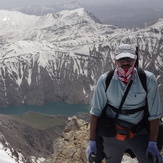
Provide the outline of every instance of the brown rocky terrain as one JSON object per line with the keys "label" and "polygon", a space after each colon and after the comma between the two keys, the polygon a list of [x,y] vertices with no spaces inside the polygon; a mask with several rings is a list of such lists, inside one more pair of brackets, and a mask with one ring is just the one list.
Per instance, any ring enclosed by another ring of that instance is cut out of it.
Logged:
{"label": "brown rocky terrain", "polygon": [[54,154],[50,157],[52,158],[46,159],[44,163],[85,163],[87,162],[86,157],[86,148],[88,143],[89,137],[89,123],[82,119],[79,119],[75,116],[68,118],[68,121],[64,131],[58,139],[57,138],[54,144]]}
{"label": "brown rocky terrain", "polygon": [[[39,162],[44,163],[87,163],[86,154],[86,149],[88,144],[89,138],[89,134],[90,126],[88,120],[90,116],[86,114],[78,117],[74,116],[70,117],[64,116],[56,116],[44,115],[37,113],[26,113],[25,115],[19,116],[0,115],[0,140],[3,144],[7,150],[9,148],[12,153],[13,157],[20,161],[20,152],[22,156],[23,163],[36,163],[39,158],[45,158]],[[134,163],[138,163],[136,159],[132,159],[128,156],[124,155],[122,163],[127,163],[131,162]]]}
{"label": "brown rocky terrain", "polygon": [[31,163],[31,156],[33,156],[37,159],[38,158],[45,158],[54,153],[53,148],[53,141],[60,136],[60,135],[63,131],[67,120],[67,116],[55,116],[45,115],[37,113],[34,113],[30,112],[32,113],[27,113],[21,116],[1,115],[0,116],[0,132],[2,136],[1,136],[0,140],[5,147],[10,149],[11,152],[12,150],[12,155],[18,159],[19,155],[18,153],[20,153],[23,155],[24,163]]}

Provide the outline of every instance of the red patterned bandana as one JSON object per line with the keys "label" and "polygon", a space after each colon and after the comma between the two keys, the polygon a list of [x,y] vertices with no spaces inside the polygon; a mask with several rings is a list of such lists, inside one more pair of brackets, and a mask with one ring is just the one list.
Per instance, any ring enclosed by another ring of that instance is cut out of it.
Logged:
{"label": "red patterned bandana", "polygon": [[117,75],[120,80],[126,84],[127,84],[129,80],[130,80],[132,75],[134,72],[134,67],[136,60],[133,62],[132,68],[131,66],[129,69],[122,69],[116,61],[115,62],[115,63],[117,67]]}

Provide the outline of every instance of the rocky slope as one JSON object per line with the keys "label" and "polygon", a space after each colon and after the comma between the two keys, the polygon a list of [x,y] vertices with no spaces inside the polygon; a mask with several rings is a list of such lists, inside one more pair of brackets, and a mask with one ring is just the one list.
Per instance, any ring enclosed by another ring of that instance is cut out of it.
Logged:
{"label": "rocky slope", "polygon": [[[90,126],[88,121],[90,118],[88,114],[77,117],[76,116],[68,117],[68,120],[66,119],[67,117],[60,116],[48,117],[48,119],[54,118],[60,120],[64,120],[64,124],[44,129],[40,129],[36,124],[31,125],[25,121],[19,120],[21,119],[17,117],[0,115],[0,158],[0,162],[8,158],[8,162],[15,163],[15,161],[18,163],[87,163],[86,154],[86,149],[88,144],[89,138],[89,134]],[[122,161],[122,163],[138,163],[137,159],[131,159],[128,155],[124,154]],[[46,123],[45,116],[43,122]],[[5,153],[5,156],[3,157],[2,153]],[[30,114],[29,117],[33,116]]]}
{"label": "rocky slope", "polygon": [[[1,152],[5,152],[8,157],[12,158],[14,163],[14,159],[17,163],[39,163],[41,162],[50,155],[54,153],[53,144],[54,140],[59,137],[65,127],[66,122],[68,117],[64,116],[51,116],[43,115],[35,113],[26,113],[25,115],[21,116],[16,116],[0,115],[0,146]],[[43,123],[42,122],[42,127],[40,123],[38,125],[40,118]],[[0,158],[0,162],[4,162],[3,161],[4,158]],[[0,153],[0,157],[2,157],[2,153]],[[32,118],[34,116],[35,120]],[[46,126],[45,128],[45,124],[47,124]]]}
{"label": "rocky slope", "polygon": [[60,138],[55,141],[54,149],[55,153],[54,152],[54,157],[52,160],[53,162],[58,163],[65,162],[63,163],[74,162],[78,163],[80,162],[87,163],[85,154],[86,146],[89,138],[89,134],[88,122],[85,121],[81,119],[77,119],[74,115],[74,117],[69,117],[67,124],[64,131],[61,135]]}

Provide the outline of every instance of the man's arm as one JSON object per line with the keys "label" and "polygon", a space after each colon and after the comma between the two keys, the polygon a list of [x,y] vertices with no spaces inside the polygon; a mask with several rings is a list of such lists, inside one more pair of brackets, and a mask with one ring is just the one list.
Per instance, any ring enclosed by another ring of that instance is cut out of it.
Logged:
{"label": "man's arm", "polygon": [[153,119],[155,120],[151,120],[150,123],[150,137],[148,145],[146,152],[146,156],[148,160],[149,159],[150,161],[152,155],[153,160],[157,160],[155,159],[159,160],[156,162],[162,163],[163,159],[163,158],[158,149],[157,143],[157,139],[159,127],[159,119]]}
{"label": "man's arm", "polygon": [[90,126],[90,140],[96,140],[96,131],[97,125],[97,121],[99,117],[95,115],[91,115]]}
{"label": "man's arm", "polygon": [[158,119],[153,119],[155,120],[151,120],[150,123],[150,137],[149,141],[157,142],[157,139],[159,127],[160,120]]}

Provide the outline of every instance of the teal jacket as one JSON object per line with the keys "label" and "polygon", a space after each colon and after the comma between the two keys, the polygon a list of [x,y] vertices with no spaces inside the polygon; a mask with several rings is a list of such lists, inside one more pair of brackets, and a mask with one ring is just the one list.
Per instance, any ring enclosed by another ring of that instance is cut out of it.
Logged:
{"label": "teal jacket", "polygon": [[[149,121],[155,119],[160,118],[162,113],[162,111],[159,94],[157,81],[153,73],[149,72],[150,71],[145,71],[147,78],[147,88],[148,92],[145,91],[142,85],[138,75],[136,69],[132,77],[133,82],[129,92],[125,101],[123,105],[122,109],[135,109],[141,107],[145,105],[146,97],[147,95],[148,104],[148,108],[150,116],[149,117]],[[105,107],[106,103],[108,103],[113,106],[117,108],[119,107],[120,103],[125,91],[126,87],[126,86],[123,82],[118,79],[117,74],[115,69],[115,71],[113,77],[106,92],[105,91],[106,86],[105,84],[105,80],[107,76],[107,73],[101,75],[97,83],[92,100],[90,114],[98,116],[100,116],[104,107]],[[141,111],[134,114],[125,115],[119,114],[119,119],[135,124],[136,124],[142,120],[143,116],[143,111]],[[107,110],[107,116],[112,117],[114,117],[116,113],[108,107]]]}

